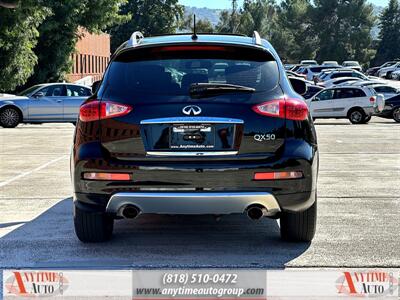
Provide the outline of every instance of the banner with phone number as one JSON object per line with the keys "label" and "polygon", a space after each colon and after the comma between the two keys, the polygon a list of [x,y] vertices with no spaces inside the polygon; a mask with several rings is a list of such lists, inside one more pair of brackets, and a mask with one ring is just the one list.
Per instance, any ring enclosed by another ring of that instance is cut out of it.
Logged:
{"label": "banner with phone number", "polygon": [[311,269],[267,270],[249,270],[194,269],[190,270],[3,270],[2,299],[13,299],[42,298],[51,299],[55,298],[72,299],[134,299],[141,300],[176,299],[225,299],[259,300],[264,299],[351,299],[358,298],[391,299],[400,299],[399,281],[400,269],[348,270],[315,270]]}

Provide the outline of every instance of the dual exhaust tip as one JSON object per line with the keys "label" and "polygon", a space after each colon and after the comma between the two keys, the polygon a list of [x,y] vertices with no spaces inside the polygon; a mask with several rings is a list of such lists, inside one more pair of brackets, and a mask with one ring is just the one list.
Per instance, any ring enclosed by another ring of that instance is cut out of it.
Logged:
{"label": "dual exhaust tip", "polygon": [[268,215],[268,211],[265,207],[261,206],[250,206],[246,211],[249,218],[253,220],[259,220],[264,217]]}
{"label": "dual exhaust tip", "polygon": [[136,206],[132,205],[127,205],[123,207],[120,214],[122,214],[120,215],[126,219],[135,219],[140,213],[140,211]]}
{"label": "dual exhaust tip", "polygon": [[[264,217],[268,215],[268,211],[265,207],[259,206],[250,206],[250,207],[246,209],[247,216],[251,219],[254,220],[259,220]],[[134,219],[141,213],[139,209],[136,206],[132,205],[127,205],[122,208],[121,212],[121,216],[125,218],[126,219]]]}

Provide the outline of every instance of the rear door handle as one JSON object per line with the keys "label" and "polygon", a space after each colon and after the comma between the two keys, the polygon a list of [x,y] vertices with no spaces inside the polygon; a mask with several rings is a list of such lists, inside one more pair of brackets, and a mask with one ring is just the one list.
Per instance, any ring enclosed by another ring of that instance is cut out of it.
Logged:
{"label": "rear door handle", "polygon": [[63,100],[55,100],[59,103],[63,102]]}

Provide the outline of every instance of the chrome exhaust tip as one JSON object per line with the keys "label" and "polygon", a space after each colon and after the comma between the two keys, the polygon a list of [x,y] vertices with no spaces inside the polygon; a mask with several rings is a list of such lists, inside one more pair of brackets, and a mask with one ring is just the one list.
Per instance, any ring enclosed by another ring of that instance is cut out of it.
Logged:
{"label": "chrome exhaust tip", "polygon": [[259,220],[263,217],[267,215],[268,213],[267,209],[265,207],[257,206],[252,206],[247,209],[247,215],[250,219],[255,220]]}
{"label": "chrome exhaust tip", "polygon": [[136,206],[132,205],[127,205],[122,208],[121,213],[122,217],[123,217],[126,219],[133,219],[137,217],[140,213],[140,211]]}

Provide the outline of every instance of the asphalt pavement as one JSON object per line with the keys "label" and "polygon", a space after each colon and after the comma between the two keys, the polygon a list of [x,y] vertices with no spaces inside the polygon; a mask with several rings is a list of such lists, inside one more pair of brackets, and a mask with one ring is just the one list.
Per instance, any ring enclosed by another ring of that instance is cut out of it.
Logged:
{"label": "asphalt pavement", "polygon": [[316,120],[320,151],[320,173],[318,187],[318,226],[316,236],[312,243],[301,244],[282,242],[279,237],[279,225],[277,221],[267,219],[255,222],[244,216],[227,216],[218,221],[208,216],[141,216],[135,220],[116,221],[113,240],[99,244],[81,244],[73,232],[71,186],[69,175],[69,155],[74,127],[69,124],[21,125],[15,129],[0,129],[0,269],[9,268],[195,268],[203,267],[224,268],[274,268],[387,267],[400,268],[400,125],[393,121],[373,117],[369,125],[352,125],[346,120]]}

